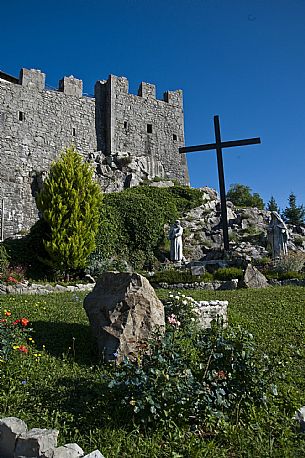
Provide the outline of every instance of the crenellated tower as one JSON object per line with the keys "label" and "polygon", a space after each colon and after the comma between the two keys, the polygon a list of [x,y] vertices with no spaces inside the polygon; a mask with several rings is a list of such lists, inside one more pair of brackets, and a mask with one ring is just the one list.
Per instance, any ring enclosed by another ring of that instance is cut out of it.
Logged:
{"label": "crenellated tower", "polygon": [[0,146],[1,158],[0,177],[1,181],[0,199],[4,199],[4,219],[0,214],[0,220],[4,220],[4,237],[10,236],[29,228],[38,217],[34,199],[43,178],[52,163],[64,148],[73,144],[95,166],[97,179],[105,191],[121,190],[125,187],[137,184],[144,178],[153,178],[157,176],[162,178],[175,179],[184,184],[189,184],[188,172],[185,157],[178,153],[178,148],[184,145],[183,91],[169,91],[164,94],[163,100],[156,99],[156,87],[152,84],[142,82],[136,95],[129,93],[129,84],[127,78],[110,75],[107,80],[96,82],[94,97],[84,95],[82,81],[72,76],[61,78],[57,89],[51,88],[45,85],[45,74],[38,70],[22,68],[18,79],[0,71]]}

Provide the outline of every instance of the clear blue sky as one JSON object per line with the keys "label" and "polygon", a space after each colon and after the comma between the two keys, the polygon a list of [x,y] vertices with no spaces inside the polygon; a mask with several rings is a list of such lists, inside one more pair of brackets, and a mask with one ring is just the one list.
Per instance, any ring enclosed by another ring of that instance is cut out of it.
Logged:
{"label": "clear blue sky", "polygon": [[[129,78],[131,92],[135,93],[140,81],[156,83],[158,96],[167,90],[183,89],[184,96],[186,146],[213,141],[213,114],[220,114],[223,141],[260,136],[263,144],[225,150],[224,159],[227,190],[231,183],[243,183],[260,193],[266,203],[273,194],[282,209],[286,206],[289,193],[293,191],[297,197],[297,204],[305,202],[305,0],[111,0],[107,2],[103,0],[15,0],[1,3],[1,19],[0,70],[17,76],[21,67],[38,68],[47,73],[47,84],[57,87],[58,80],[65,75],[73,75],[84,80],[84,92],[92,93],[96,79],[105,79],[111,73]],[[191,184],[196,187],[207,185],[218,189],[218,183],[215,152],[188,153]]]}

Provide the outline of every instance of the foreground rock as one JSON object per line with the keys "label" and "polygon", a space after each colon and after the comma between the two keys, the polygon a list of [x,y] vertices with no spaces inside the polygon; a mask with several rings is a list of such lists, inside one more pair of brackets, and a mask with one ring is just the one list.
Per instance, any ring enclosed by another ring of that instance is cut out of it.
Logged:
{"label": "foreground rock", "polygon": [[164,327],[165,323],[163,303],[157,297],[153,288],[146,278],[136,273],[105,272],[97,281],[93,291],[87,295],[84,301],[84,307],[90,322],[93,335],[97,342],[98,352],[107,361],[116,359],[119,363],[125,356],[135,356],[139,351],[141,345],[146,343],[155,331]]}
{"label": "foreground rock", "polygon": [[44,429],[34,428],[28,431],[27,425],[20,419],[13,417],[0,418],[0,458],[104,458],[100,451],[96,450],[84,456],[84,451],[76,443],[70,443],[60,447],[57,447],[58,430],[52,429]]}

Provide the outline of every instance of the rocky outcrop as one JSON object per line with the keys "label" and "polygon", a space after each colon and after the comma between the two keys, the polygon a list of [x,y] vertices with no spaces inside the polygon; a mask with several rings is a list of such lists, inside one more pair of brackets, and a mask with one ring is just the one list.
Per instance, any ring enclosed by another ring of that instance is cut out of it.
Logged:
{"label": "rocky outcrop", "polygon": [[[216,191],[205,186],[202,190],[202,205],[191,210],[181,218],[181,224],[184,230],[184,254],[187,259],[192,261],[199,260],[219,259],[223,256],[222,249],[222,232],[220,220],[220,200]],[[242,259],[249,261],[256,260],[270,256],[267,237],[267,230],[270,219],[270,212],[265,210],[260,210],[256,208],[238,208],[228,201],[227,204],[230,247],[230,254],[231,258]],[[301,251],[305,252],[305,229],[289,226],[289,236],[288,249],[294,251]]]}
{"label": "rocky outcrop", "polygon": [[156,330],[163,329],[165,322],[163,304],[157,297],[153,288],[146,278],[136,273],[105,272],[97,281],[93,291],[85,298],[84,305],[91,327],[93,335],[96,340],[99,354],[107,361],[114,360],[121,361],[123,357],[136,356],[140,350],[141,345],[146,344]]}

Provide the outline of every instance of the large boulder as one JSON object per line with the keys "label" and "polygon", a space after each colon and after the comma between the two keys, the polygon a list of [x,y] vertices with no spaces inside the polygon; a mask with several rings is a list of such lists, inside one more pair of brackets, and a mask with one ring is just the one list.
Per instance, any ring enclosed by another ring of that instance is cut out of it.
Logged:
{"label": "large boulder", "polygon": [[244,274],[244,278],[243,282],[245,287],[250,288],[264,288],[268,286],[268,282],[265,276],[255,267],[250,264],[248,264]]}
{"label": "large boulder", "polygon": [[156,329],[164,329],[165,324],[164,307],[162,303],[157,297],[153,288],[146,278],[136,273],[105,272],[98,280],[92,292],[87,295],[84,301],[84,307],[90,322],[93,335],[97,342],[98,352],[106,361],[115,360],[119,362],[126,356],[135,356],[148,341]]}

